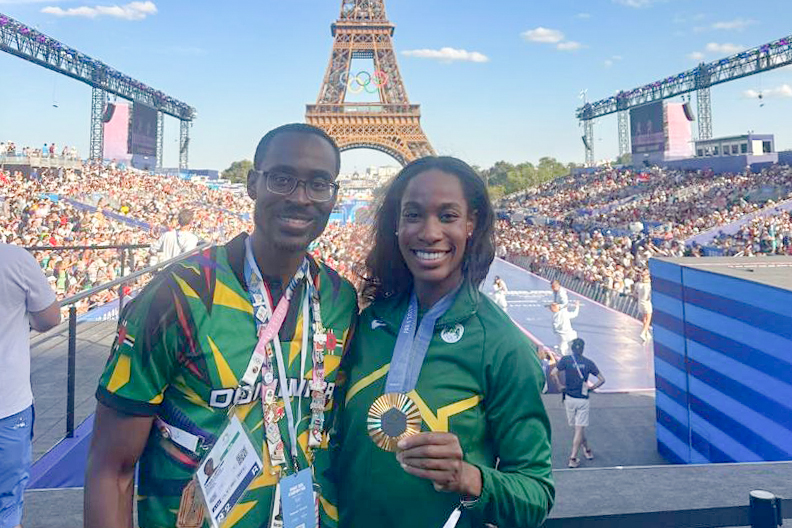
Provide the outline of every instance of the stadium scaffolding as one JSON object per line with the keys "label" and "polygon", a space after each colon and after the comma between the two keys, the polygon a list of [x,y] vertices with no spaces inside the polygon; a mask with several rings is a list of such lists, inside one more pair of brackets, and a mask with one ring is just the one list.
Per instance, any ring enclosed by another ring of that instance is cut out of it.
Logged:
{"label": "stadium scaffolding", "polygon": [[[196,111],[193,107],[126,75],[119,71],[68,46],[0,12],[0,50],[84,83],[92,87],[91,133],[89,159],[93,161],[101,161],[103,156],[103,118],[107,105],[107,93],[157,109],[159,125],[162,113],[180,119],[180,169],[187,169],[187,150],[189,142],[189,126],[196,117]],[[161,124],[157,129],[157,144],[161,150],[163,128]],[[158,151],[158,161],[162,153]]]}
{"label": "stadium scaffolding", "polygon": [[619,113],[619,137],[620,155],[627,153],[626,147],[629,143],[629,110],[650,103],[693,92],[697,93],[698,121],[699,139],[712,139],[712,117],[710,87],[786,66],[792,65],[792,36],[788,36],[710,63],[702,63],[695,68],[628,91],[621,91],[615,95],[601,100],[585,104],[576,110],[576,116],[584,127],[584,141],[587,161],[594,159],[593,152],[594,141],[593,130],[593,120],[614,113]]}

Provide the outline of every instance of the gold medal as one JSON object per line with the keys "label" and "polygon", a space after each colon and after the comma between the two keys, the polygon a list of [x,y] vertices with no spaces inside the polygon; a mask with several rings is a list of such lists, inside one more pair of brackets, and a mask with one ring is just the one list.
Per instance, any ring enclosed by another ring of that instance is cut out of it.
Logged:
{"label": "gold medal", "polygon": [[199,528],[203,525],[204,513],[204,507],[200,492],[197,488],[194,478],[184,489],[181,496],[176,525],[177,528]]}
{"label": "gold medal", "polygon": [[372,405],[368,413],[367,426],[369,435],[377,446],[386,451],[395,452],[398,442],[402,439],[420,433],[421,427],[421,416],[417,405],[406,395],[398,393],[391,393],[380,396]]}

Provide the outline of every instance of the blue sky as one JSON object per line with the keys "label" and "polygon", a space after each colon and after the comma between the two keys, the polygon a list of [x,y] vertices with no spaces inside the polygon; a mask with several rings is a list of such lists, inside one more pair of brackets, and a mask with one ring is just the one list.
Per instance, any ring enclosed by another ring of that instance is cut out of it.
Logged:
{"label": "blue sky", "polygon": [[[541,2],[537,0],[386,0],[389,19],[396,24],[395,42],[400,68],[411,102],[421,104],[424,129],[438,152],[457,156],[484,167],[500,159],[517,163],[551,155],[564,162],[583,160],[581,131],[573,113],[585,88],[591,101],[695,67],[699,60],[711,60],[791,34],[792,4],[786,0],[564,0]],[[0,0],[0,11],[197,108],[199,114],[192,131],[190,166],[223,169],[236,159],[250,158],[260,136],[275,125],[304,119],[305,104],[315,101],[331,50],[330,24],[338,17],[340,0],[227,0],[223,2],[176,0],[116,4],[100,0]],[[0,54],[0,141],[12,139],[19,144],[74,144],[86,154],[89,134],[90,88],[7,54]],[[786,68],[713,88],[713,122],[715,136],[757,131],[776,134],[778,149],[792,148],[792,68]],[[596,158],[614,157],[618,151],[615,115],[595,122]],[[343,155],[343,170],[362,169],[369,164],[394,164],[386,155],[358,149]],[[481,54],[488,60],[444,60],[410,52],[445,48]],[[166,118],[165,165],[177,165],[178,122]],[[763,108],[750,92],[764,92]]]}

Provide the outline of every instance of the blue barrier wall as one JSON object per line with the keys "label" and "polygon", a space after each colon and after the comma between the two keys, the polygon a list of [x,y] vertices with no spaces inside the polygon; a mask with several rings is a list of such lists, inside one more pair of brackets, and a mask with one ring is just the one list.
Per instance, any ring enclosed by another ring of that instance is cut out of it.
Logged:
{"label": "blue barrier wall", "polygon": [[687,170],[711,170],[714,174],[731,173],[736,173],[745,171],[746,166],[750,165],[754,172],[758,171],[774,163],[779,163],[779,153],[771,153],[766,155],[756,156],[741,155],[737,156],[703,157],[690,158],[675,160],[670,160],[657,163],[670,169]]}
{"label": "blue barrier wall", "polygon": [[[792,460],[792,291],[753,280],[746,267],[732,272],[737,275],[745,273],[745,279],[729,275],[726,266],[742,265],[754,267],[753,275],[792,273],[792,257],[775,257],[758,260],[726,258],[696,259],[651,259],[650,266],[653,288],[656,401],[658,450],[667,460],[678,463],[742,462]],[[775,266],[775,271],[763,271],[758,268],[764,265]]]}

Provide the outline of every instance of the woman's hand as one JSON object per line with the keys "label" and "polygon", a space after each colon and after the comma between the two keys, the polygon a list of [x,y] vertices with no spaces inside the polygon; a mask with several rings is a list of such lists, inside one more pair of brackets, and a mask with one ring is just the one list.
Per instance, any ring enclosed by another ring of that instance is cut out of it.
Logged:
{"label": "woman's hand", "polygon": [[399,451],[396,456],[402,467],[406,472],[417,477],[431,480],[436,491],[453,492],[472,497],[477,497],[481,495],[482,482],[481,473],[479,469],[463,460],[463,453],[456,435],[449,433],[433,433],[421,433],[401,440],[398,444]]}

